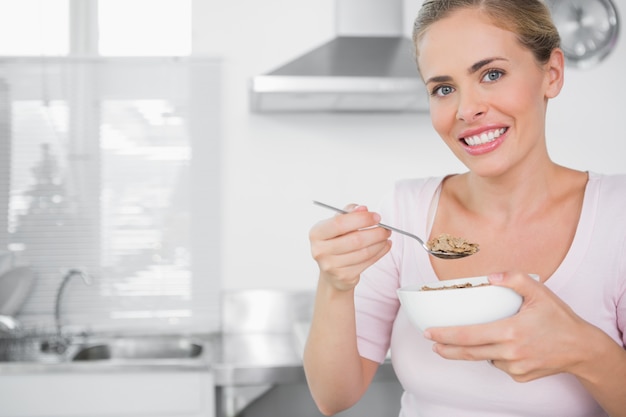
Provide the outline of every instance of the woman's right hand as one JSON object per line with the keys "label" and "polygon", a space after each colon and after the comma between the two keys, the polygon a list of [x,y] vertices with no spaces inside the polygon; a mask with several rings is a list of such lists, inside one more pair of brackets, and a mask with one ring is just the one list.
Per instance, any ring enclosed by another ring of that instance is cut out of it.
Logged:
{"label": "woman's right hand", "polygon": [[340,214],[322,221],[313,226],[309,234],[312,255],[317,263],[320,270],[320,278],[337,290],[344,291],[353,289],[358,282],[362,272],[386,254],[391,249],[390,231],[380,227],[375,227],[380,220],[380,214],[368,211],[366,206],[349,205],[344,209],[350,213]]}

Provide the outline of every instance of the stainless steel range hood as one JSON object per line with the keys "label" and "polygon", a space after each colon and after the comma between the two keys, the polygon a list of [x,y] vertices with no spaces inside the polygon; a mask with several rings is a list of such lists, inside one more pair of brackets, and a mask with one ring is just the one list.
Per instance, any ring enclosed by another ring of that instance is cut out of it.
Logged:
{"label": "stainless steel range hood", "polygon": [[416,68],[411,40],[402,35],[403,0],[337,0],[336,20],[338,36],[330,41],[304,54],[268,73],[253,77],[251,81],[251,109],[257,112],[295,112],[318,111],[328,112],[351,111],[428,111],[427,95]]}

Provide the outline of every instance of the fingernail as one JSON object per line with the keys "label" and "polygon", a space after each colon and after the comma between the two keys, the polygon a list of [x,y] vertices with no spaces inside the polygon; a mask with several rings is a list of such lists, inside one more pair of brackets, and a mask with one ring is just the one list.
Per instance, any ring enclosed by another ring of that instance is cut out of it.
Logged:
{"label": "fingernail", "polygon": [[503,274],[501,273],[494,273],[496,274],[492,274],[488,275],[488,280],[491,282],[501,282],[503,279]]}
{"label": "fingernail", "polygon": [[379,222],[380,222],[381,218],[381,216],[377,213],[373,213],[373,215],[374,221]]}
{"label": "fingernail", "polygon": [[427,330],[428,331],[424,331],[423,336],[427,339],[432,340],[432,336],[430,332]]}

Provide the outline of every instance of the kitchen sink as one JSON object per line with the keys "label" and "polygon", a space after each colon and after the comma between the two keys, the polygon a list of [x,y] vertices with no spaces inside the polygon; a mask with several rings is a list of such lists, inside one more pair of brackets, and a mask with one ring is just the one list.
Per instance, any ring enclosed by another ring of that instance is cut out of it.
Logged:
{"label": "kitchen sink", "polygon": [[121,359],[133,360],[152,359],[189,359],[199,357],[203,351],[203,345],[188,338],[174,337],[139,337],[135,338],[122,338],[106,340],[101,343],[92,343],[79,347],[71,357],[71,361],[88,361]]}
{"label": "kitchen sink", "polygon": [[62,361],[62,356],[55,352],[47,351],[42,347],[45,343],[43,338],[30,337],[4,337],[0,338],[0,362],[38,362],[43,363],[54,362],[58,362]]}
{"label": "kitchen sink", "polygon": [[85,338],[78,340],[69,339],[66,343],[59,344],[58,338],[31,338],[8,340],[0,340],[0,362],[20,362],[51,363],[89,361],[124,360],[174,360],[199,358],[203,354],[204,348],[203,343],[191,337],[176,335],[121,336],[106,338]]}

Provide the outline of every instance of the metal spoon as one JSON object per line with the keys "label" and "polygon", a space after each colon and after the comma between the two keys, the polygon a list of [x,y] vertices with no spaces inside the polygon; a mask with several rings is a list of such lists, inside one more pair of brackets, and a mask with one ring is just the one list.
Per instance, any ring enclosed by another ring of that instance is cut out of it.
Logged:
{"label": "metal spoon", "polygon": [[[463,258],[467,256],[471,255],[471,253],[461,253],[451,252],[433,251],[427,246],[422,239],[415,235],[405,231],[382,223],[379,223],[376,225],[385,229],[399,233],[407,236],[417,240],[426,251],[433,256],[443,259],[456,259]],[[329,205],[318,201],[313,201],[314,204],[333,210],[337,212],[346,214],[348,212],[342,209],[335,207]]]}

